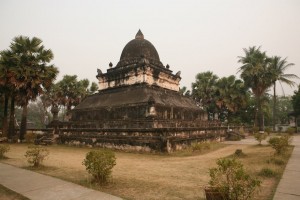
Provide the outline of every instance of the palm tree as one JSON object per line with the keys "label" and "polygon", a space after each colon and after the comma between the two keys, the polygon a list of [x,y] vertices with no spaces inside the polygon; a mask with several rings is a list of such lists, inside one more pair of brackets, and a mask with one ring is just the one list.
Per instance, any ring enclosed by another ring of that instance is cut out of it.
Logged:
{"label": "palm tree", "polygon": [[212,118],[211,115],[214,115],[216,110],[215,101],[215,96],[217,88],[216,85],[218,78],[219,77],[212,73],[214,72],[207,71],[207,72],[200,73],[196,75],[196,82],[192,84],[192,95],[194,99],[198,102],[201,107],[207,111],[207,114],[210,120]]}
{"label": "palm tree", "polygon": [[272,75],[273,91],[273,130],[275,130],[276,118],[277,117],[276,112],[276,83],[278,80],[280,84],[283,83],[285,83],[289,85],[290,86],[294,86],[295,82],[290,80],[291,79],[295,78],[299,78],[299,77],[293,74],[285,74],[284,72],[290,67],[294,65],[293,63],[289,63],[287,62],[287,58],[283,59],[282,58],[278,56],[275,56],[271,58],[271,61],[269,67],[270,70]]}
{"label": "palm tree", "polygon": [[[17,59],[11,50],[5,50],[0,52],[0,85],[1,89],[4,94],[4,107],[3,128],[3,133],[7,135],[10,140],[15,133],[15,111],[14,113],[15,104],[16,88],[18,85],[17,81],[14,76],[13,71],[17,64]],[[10,99],[10,108],[9,125],[8,122],[8,109],[9,97]]]}
{"label": "palm tree", "polygon": [[254,47],[249,47],[248,49],[244,48],[245,57],[240,56],[238,62],[243,64],[239,69],[239,72],[241,72],[241,77],[244,81],[247,87],[251,88],[256,100],[256,104],[258,112],[258,122],[259,130],[263,132],[263,119],[262,102],[262,97],[265,92],[272,84],[271,74],[268,68],[269,62],[270,64],[270,59],[266,56],[266,52],[261,52],[260,47]]}
{"label": "palm tree", "polygon": [[179,89],[179,93],[183,96],[190,96],[190,90],[188,90],[186,86],[183,86],[183,87]]}
{"label": "palm tree", "polygon": [[27,106],[30,100],[35,100],[37,96],[48,90],[52,84],[55,79],[58,72],[57,68],[52,65],[47,65],[53,58],[53,52],[49,49],[44,49],[41,39],[34,37],[31,39],[28,37],[23,36],[19,36],[14,38],[10,46],[12,52],[18,60],[17,67],[13,71],[14,77],[17,83],[18,99],[18,103],[23,107],[21,124],[20,131],[20,140],[23,140],[26,132],[27,116]]}
{"label": "palm tree", "polygon": [[218,80],[216,84],[217,88],[216,99],[216,104],[221,111],[220,114],[227,115],[226,118],[227,118],[238,111],[239,110],[246,107],[247,101],[249,97],[249,95],[248,88],[245,87],[243,81],[238,79],[233,75],[232,75],[228,77],[224,77]]}

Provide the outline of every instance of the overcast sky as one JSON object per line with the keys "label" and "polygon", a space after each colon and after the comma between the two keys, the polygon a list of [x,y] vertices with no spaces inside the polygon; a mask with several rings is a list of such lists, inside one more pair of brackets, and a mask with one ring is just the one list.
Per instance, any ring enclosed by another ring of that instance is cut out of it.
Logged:
{"label": "overcast sky", "polygon": [[[157,0],[145,1],[109,0],[103,1],[97,0],[50,0],[46,1],[40,0],[0,0],[0,50],[7,49],[13,37],[20,35],[41,37],[46,48],[50,48],[55,53],[53,62],[60,70],[59,80],[64,74],[76,75],[81,79],[85,78],[97,82],[96,76],[98,67],[105,72],[110,61],[115,65],[119,60],[122,50],[127,43],[133,39],[139,28],[147,39],[155,46],[164,65],[169,64],[174,73],[180,70],[182,78],[181,85],[189,87],[195,79],[195,75],[200,72],[212,71],[220,77],[228,76],[233,74],[239,76],[237,72],[240,65],[237,61],[237,56],[243,56],[243,49],[252,46],[258,46],[270,56],[275,55],[288,58],[288,62],[296,64],[285,73],[292,73],[300,76],[300,0],[294,0],[197,0],[193,1],[185,0]],[[284,85],[285,94],[291,95],[295,89]],[[277,91],[282,94],[281,89]],[[295,80],[299,84],[300,80]]]}

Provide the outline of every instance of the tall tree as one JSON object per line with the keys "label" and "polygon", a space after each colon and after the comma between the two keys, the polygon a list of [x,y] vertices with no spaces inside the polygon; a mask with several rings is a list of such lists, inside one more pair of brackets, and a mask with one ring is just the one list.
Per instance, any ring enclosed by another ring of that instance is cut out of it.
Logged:
{"label": "tall tree", "polygon": [[197,102],[199,103],[200,107],[201,107],[207,111],[207,116],[208,114],[209,119],[212,119],[216,111],[215,97],[216,91],[217,90],[216,83],[218,79],[218,76],[209,71],[201,73],[200,73],[196,75],[196,78],[195,83],[192,83],[192,95]]}
{"label": "tall tree", "polygon": [[269,62],[270,64],[270,59],[267,57],[266,52],[262,52],[258,46],[258,48],[254,46],[255,47],[249,47],[248,49],[244,48],[245,56],[240,56],[238,62],[243,65],[239,68],[239,72],[241,72],[241,77],[244,81],[247,87],[251,88],[256,100],[256,104],[258,112],[258,122],[259,130],[263,132],[263,120],[262,99],[263,95],[266,91],[272,84],[271,74],[268,68]]}
{"label": "tall tree", "polygon": [[276,84],[277,80],[280,84],[283,83],[287,84],[290,86],[294,86],[295,82],[290,80],[291,79],[296,78],[300,78],[294,74],[285,74],[285,71],[290,67],[294,65],[293,63],[289,63],[287,62],[287,58],[283,59],[282,58],[278,56],[275,56],[271,58],[271,63],[270,61],[269,69],[271,73],[273,85],[273,130],[275,130],[275,125],[277,121],[277,114],[276,105],[277,101],[276,92]]}
{"label": "tall tree", "polygon": [[20,133],[20,140],[23,140],[26,132],[27,116],[27,107],[30,100],[35,100],[37,96],[48,90],[51,86],[53,81],[55,80],[58,73],[58,69],[51,64],[49,64],[53,58],[53,52],[49,49],[45,49],[42,44],[42,40],[36,37],[31,38],[24,36],[19,36],[14,38],[10,46],[10,48],[15,57],[18,61],[17,66],[12,72],[16,80],[17,84],[18,97],[18,102],[23,109],[21,122]]}
{"label": "tall tree", "polygon": [[67,120],[68,120],[70,116],[70,112],[73,107],[77,105],[87,96],[94,93],[97,89],[97,84],[93,82],[89,88],[89,81],[86,79],[80,80],[78,81],[76,75],[65,75],[62,80],[57,83],[57,89],[55,92],[55,97],[56,95],[58,105],[63,105],[66,109]]}
{"label": "tall tree", "polygon": [[224,118],[226,118],[230,121],[232,114],[237,112],[237,111],[246,107],[249,96],[250,95],[247,88],[244,86],[244,82],[243,81],[238,79],[233,75],[232,75],[228,77],[224,77],[218,80],[216,84],[217,88],[216,97],[216,104],[218,107],[220,111],[220,115]]}
{"label": "tall tree", "polygon": [[[11,139],[11,138],[15,133],[15,115],[14,110],[15,104],[16,88],[18,87],[18,83],[15,77],[13,72],[17,66],[18,62],[18,60],[15,55],[11,50],[4,50],[0,52],[0,86],[1,90],[4,96],[4,106],[3,123],[2,130],[5,135],[7,134],[8,138]],[[10,99],[10,108],[9,125],[8,122],[8,113],[9,97]]]}

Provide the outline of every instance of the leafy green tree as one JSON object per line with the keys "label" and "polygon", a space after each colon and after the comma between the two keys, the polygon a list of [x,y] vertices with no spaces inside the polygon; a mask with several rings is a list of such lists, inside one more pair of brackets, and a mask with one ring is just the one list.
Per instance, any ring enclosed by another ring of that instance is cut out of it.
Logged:
{"label": "leafy green tree", "polygon": [[209,118],[210,119],[214,118],[212,117],[215,113],[217,108],[216,109],[215,98],[217,89],[216,85],[218,78],[218,76],[209,71],[205,72],[196,74],[196,79],[194,83],[192,83],[192,96],[199,104],[202,108],[206,110],[206,111]]}
{"label": "leafy green tree", "polygon": [[230,123],[230,117],[237,112],[237,111],[246,107],[249,96],[249,94],[248,90],[244,85],[243,81],[242,81],[238,79],[233,75],[232,75],[228,77],[224,77],[220,79],[216,82],[217,91],[216,92],[216,105],[218,106],[221,115],[227,115],[223,117],[227,118]]}
{"label": "leafy green tree", "polygon": [[179,89],[179,93],[184,96],[190,96],[191,94],[190,95],[190,91],[189,89],[188,91],[186,86],[183,86],[183,87]]}
{"label": "leafy green tree", "polygon": [[89,92],[91,94],[95,93],[98,89],[98,87],[97,83],[93,82],[92,83],[90,87]]}
{"label": "leafy green tree", "polygon": [[271,60],[267,57],[266,52],[262,52],[259,47],[254,47],[256,46],[243,49],[246,56],[240,56],[238,62],[243,65],[239,68],[239,72],[241,72],[241,77],[244,81],[247,87],[251,88],[256,100],[256,105],[258,112],[257,118],[258,122],[259,130],[263,132],[263,111],[262,106],[263,96],[269,87],[273,84],[273,80],[268,66]]}
{"label": "leafy green tree", "polygon": [[292,99],[293,111],[294,109],[293,114],[294,115],[296,124],[296,129],[298,126],[297,119],[299,118],[300,114],[300,84],[298,87],[298,91],[294,91],[294,96],[293,94]]}
{"label": "leafy green tree", "polygon": [[55,90],[53,95],[54,95],[58,105],[60,105],[66,107],[67,113],[67,118],[69,118],[69,116],[71,109],[80,103],[85,97],[94,93],[97,89],[97,84],[93,82],[89,88],[89,81],[86,79],[80,80],[78,81],[76,75],[65,75],[62,80],[57,83],[55,88],[57,89]]}
{"label": "leafy green tree", "polygon": [[290,80],[291,79],[300,78],[294,74],[285,74],[285,71],[290,67],[294,65],[293,63],[289,63],[287,62],[287,58],[283,59],[281,57],[275,56],[271,58],[270,66],[269,66],[272,77],[273,87],[273,130],[275,130],[275,125],[277,121],[277,114],[276,105],[277,101],[276,92],[276,84],[277,80],[281,85],[281,83],[285,83],[289,85],[290,86],[294,86],[295,82]]}
{"label": "leafy green tree", "polygon": [[[283,124],[287,124],[289,123],[289,119],[288,115],[293,111],[292,98],[291,96],[278,96],[276,102],[276,113],[277,123]],[[268,105],[268,109],[270,110],[273,110],[274,101],[271,101],[271,99]],[[273,125],[273,114],[270,119],[270,121]],[[267,123],[271,125],[271,123]]]}
{"label": "leafy green tree", "polygon": [[36,37],[31,38],[24,36],[19,36],[14,38],[10,46],[10,48],[14,56],[17,60],[17,66],[12,70],[13,76],[16,80],[17,84],[18,101],[19,105],[23,108],[21,124],[20,129],[20,140],[23,140],[26,132],[28,105],[29,101],[34,100],[41,94],[46,91],[49,90],[58,73],[58,69],[49,63],[50,63],[53,58],[53,52],[49,49],[45,49],[42,44],[42,40]]}
{"label": "leafy green tree", "polygon": [[[32,126],[35,128],[45,128],[45,122],[46,118],[50,119],[50,113],[44,111],[44,108],[41,100],[39,98],[36,99],[38,100],[30,102],[28,105],[28,110],[27,121],[32,122],[33,124]],[[22,108],[17,107],[16,110],[16,119],[19,121],[21,121],[22,117]]]}

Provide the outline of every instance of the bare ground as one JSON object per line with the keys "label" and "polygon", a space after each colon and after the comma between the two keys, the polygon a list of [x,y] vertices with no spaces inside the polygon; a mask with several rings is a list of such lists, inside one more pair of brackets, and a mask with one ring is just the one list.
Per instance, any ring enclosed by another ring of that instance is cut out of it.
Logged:
{"label": "bare ground", "polygon": [[[203,199],[204,195],[203,190],[209,180],[208,169],[216,166],[216,159],[228,156],[234,153],[236,149],[242,149],[247,156],[241,159],[245,166],[251,173],[256,175],[262,167],[269,166],[266,162],[273,154],[274,151],[269,147],[264,146],[242,145],[228,145],[223,148],[201,155],[197,155],[184,157],[180,157],[165,155],[161,155],[130,153],[116,152],[117,164],[113,170],[113,182],[107,186],[103,187],[92,185],[90,182],[90,178],[82,164],[85,154],[91,149],[62,146],[51,146],[47,147],[50,151],[50,156],[44,163],[45,167],[38,170],[39,172],[91,187],[127,199]],[[10,151],[7,155],[8,159],[1,161],[20,167],[24,167],[28,166],[24,155],[27,149],[27,145],[23,144],[15,144],[11,146]],[[275,189],[277,182],[277,178],[259,178],[263,180],[261,192],[257,199],[272,199],[272,193]],[[271,166],[276,170],[281,170],[276,166]]]}

